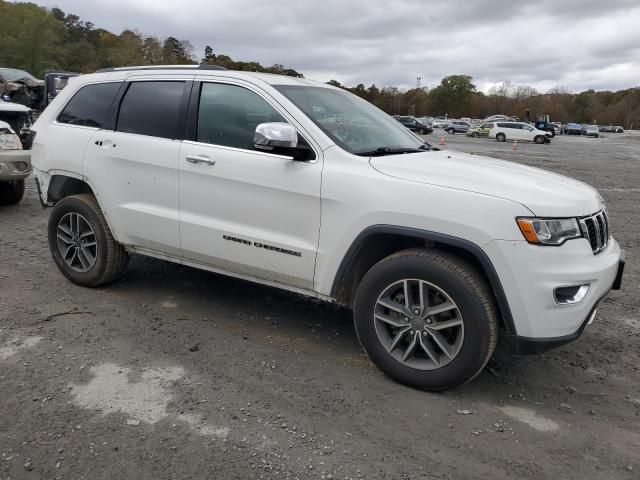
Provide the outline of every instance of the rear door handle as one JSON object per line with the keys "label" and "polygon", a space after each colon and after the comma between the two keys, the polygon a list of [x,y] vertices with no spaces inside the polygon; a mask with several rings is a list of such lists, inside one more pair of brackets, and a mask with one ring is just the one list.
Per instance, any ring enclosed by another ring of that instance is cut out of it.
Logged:
{"label": "rear door handle", "polygon": [[203,155],[202,156],[196,155],[186,155],[186,160],[191,163],[197,164],[198,163],[204,163],[208,165],[215,165],[215,160],[211,159],[207,156]]}

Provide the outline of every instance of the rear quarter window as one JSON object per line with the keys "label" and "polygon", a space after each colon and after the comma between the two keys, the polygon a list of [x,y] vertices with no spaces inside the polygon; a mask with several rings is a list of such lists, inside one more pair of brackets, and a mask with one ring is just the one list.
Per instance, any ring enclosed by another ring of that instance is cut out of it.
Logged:
{"label": "rear quarter window", "polygon": [[116,95],[121,84],[120,82],[105,83],[88,85],[81,87],[73,96],[56,119],[59,123],[92,127],[101,128],[110,107]]}

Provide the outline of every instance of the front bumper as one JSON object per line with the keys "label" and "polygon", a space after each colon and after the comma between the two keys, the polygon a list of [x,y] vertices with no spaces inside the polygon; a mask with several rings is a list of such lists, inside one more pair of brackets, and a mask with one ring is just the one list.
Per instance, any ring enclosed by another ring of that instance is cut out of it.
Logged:
{"label": "front bumper", "polygon": [[28,177],[32,170],[30,151],[28,150],[0,150],[0,181],[11,181],[20,180]]}
{"label": "front bumper", "polygon": [[[579,337],[586,326],[593,318],[599,303],[612,288],[619,289],[624,265],[624,254],[615,240],[611,239],[606,249],[594,256],[586,239],[575,239],[559,247],[543,247],[519,241],[492,241],[483,248],[491,259],[501,281],[513,318],[513,327],[507,334],[516,354],[534,353],[569,342]],[[555,288],[588,284],[589,289],[583,299],[577,303],[561,305],[557,303],[554,294]]]}

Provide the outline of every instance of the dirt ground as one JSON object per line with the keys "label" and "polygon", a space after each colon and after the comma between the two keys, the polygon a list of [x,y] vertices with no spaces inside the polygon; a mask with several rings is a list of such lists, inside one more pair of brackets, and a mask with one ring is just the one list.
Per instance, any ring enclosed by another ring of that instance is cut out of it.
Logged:
{"label": "dirt ground", "polygon": [[[598,188],[608,204],[614,235],[628,254],[622,292],[612,292],[602,305],[597,318],[578,341],[541,356],[513,359],[502,350],[475,382],[443,394],[430,394],[398,385],[381,374],[361,351],[347,310],[277,290],[147,258],[133,257],[126,279],[104,288],[85,290],[66,281],[53,264],[47,247],[46,227],[49,211],[40,208],[32,179],[22,204],[0,208],[0,479],[377,479],[640,479],[640,229],[640,136],[610,134],[607,138],[558,137],[549,145],[519,144],[514,152],[511,144],[447,135],[448,148],[495,156],[571,175]],[[437,144],[440,131],[426,137]]]}

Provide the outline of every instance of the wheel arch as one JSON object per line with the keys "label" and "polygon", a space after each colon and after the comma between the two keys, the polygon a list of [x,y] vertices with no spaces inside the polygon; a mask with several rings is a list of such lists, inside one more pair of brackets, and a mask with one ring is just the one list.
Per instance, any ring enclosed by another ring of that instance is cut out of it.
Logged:
{"label": "wheel arch", "polygon": [[66,197],[73,195],[86,193],[95,195],[93,190],[87,181],[81,178],[73,176],[61,174],[52,175],[47,188],[47,203],[54,204]]}
{"label": "wheel arch", "polygon": [[[85,194],[89,194],[93,195],[110,229],[111,233],[116,240],[120,242],[120,236],[118,231],[114,227],[112,217],[103,200],[88,178],[75,173],[63,171],[52,171],[49,178],[47,173],[42,179],[37,177],[36,184],[43,207],[53,206],[61,200],[72,195]],[[46,188],[46,196],[42,194]]]}
{"label": "wheel arch", "polygon": [[352,306],[356,291],[360,282],[369,269],[380,260],[398,251],[414,247],[433,248],[449,252],[462,258],[468,262],[484,277],[491,289],[500,313],[500,322],[508,336],[517,335],[510,307],[499,277],[489,257],[480,246],[468,240],[440,233],[407,227],[388,225],[375,225],[367,228],[361,232],[351,244],[340,264],[332,284],[331,295],[338,303]]}

